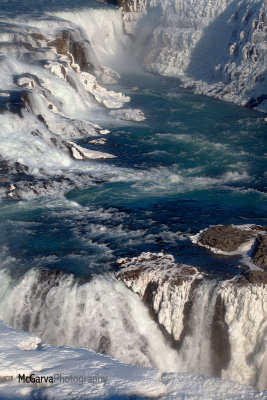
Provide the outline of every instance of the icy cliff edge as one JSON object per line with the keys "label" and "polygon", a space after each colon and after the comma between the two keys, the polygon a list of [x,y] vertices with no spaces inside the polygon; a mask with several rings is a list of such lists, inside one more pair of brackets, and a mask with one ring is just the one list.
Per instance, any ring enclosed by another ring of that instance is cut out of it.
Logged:
{"label": "icy cliff edge", "polygon": [[204,0],[127,0],[120,2],[124,9],[124,21],[126,32],[135,35],[137,43],[143,43],[141,56],[147,69],[162,75],[176,77],[182,80],[184,86],[194,87],[196,93],[206,95],[245,106],[256,108],[261,111],[267,112],[267,80],[266,75],[267,55],[267,43],[266,39],[267,31],[267,5],[265,0],[218,0],[214,1]]}

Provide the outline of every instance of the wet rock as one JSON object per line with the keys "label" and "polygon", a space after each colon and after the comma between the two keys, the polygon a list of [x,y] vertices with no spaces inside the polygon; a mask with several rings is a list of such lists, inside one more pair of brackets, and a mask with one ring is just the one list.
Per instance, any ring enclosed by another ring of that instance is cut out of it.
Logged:
{"label": "wet rock", "polygon": [[68,55],[70,56],[70,61],[72,64],[74,60],[74,62],[79,65],[81,71],[88,72],[94,72],[94,66],[92,60],[90,60],[90,45],[88,41],[84,40],[77,40],[77,36],[75,39],[75,32],[68,30],[64,30],[58,34],[62,35],[53,41],[51,41],[47,45],[55,47],[58,53]]}
{"label": "wet rock", "polygon": [[16,161],[13,166],[13,168],[11,165],[10,170],[10,172],[16,173],[21,175],[25,174],[29,171],[29,167],[26,165],[24,165]]}
{"label": "wet rock", "polygon": [[75,63],[79,65],[81,70],[81,71],[88,72],[92,72],[94,71],[94,67],[89,58],[88,44],[86,42],[80,41],[77,41],[70,43],[70,52],[73,56]]}
{"label": "wet rock", "polygon": [[267,232],[267,226],[265,226],[253,225],[252,227],[251,225],[251,230],[261,232]]}
{"label": "wet rock", "polygon": [[255,242],[252,257],[254,264],[262,268],[267,272],[267,236],[260,235],[256,238]]}
{"label": "wet rock", "polygon": [[39,269],[38,272],[38,281],[43,282],[44,282],[50,287],[59,286],[60,280],[67,274],[62,271],[63,270],[55,269]]}
{"label": "wet rock", "polygon": [[36,50],[30,43],[26,42],[20,42],[20,45],[27,49],[29,51],[34,51]]}
{"label": "wet rock", "polygon": [[19,193],[18,187],[13,183],[9,185],[6,191],[6,197],[11,198],[17,199],[21,198],[21,197]]}
{"label": "wet rock", "polygon": [[[194,278],[203,279],[204,275],[200,273],[197,267],[175,263],[173,255],[168,254],[144,252],[140,256],[129,258],[122,258],[117,260],[118,265],[122,268],[116,275],[116,277],[124,282],[128,287],[131,286],[143,297],[149,280],[146,278],[150,276],[154,282],[163,283],[168,281],[174,286],[181,286],[185,281],[190,281]],[[134,286],[140,278],[144,280],[144,286],[140,281],[141,287]]]}
{"label": "wet rock", "polygon": [[133,6],[133,2],[130,0],[104,0],[108,3],[115,4],[119,6],[120,7],[122,7],[124,12],[130,12],[132,10]]}
{"label": "wet rock", "polygon": [[59,37],[54,40],[49,42],[48,41],[48,46],[55,47],[57,51],[57,53],[62,54],[67,54],[69,51],[69,44],[68,40]]}
{"label": "wet rock", "polygon": [[252,285],[267,285],[267,272],[265,271],[251,270],[244,272],[233,281],[233,283],[243,286]]}
{"label": "wet rock", "polygon": [[213,226],[202,233],[198,239],[198,243],[204,246],[221,250],[222,251],[230,253],[238,250],[240,246],[246,243],[254,237],[256,236],[257,232],[252,230],[248,230],[239,228],[232,225],[219,225],[217,226]]}
{"label": "wet rock", "polygon": [[0,159],[0,174],[8,174],[9,170],[8,166],[8,162],[6,160]]}
{"label": "wet rock", "polygon": [[47,41],[48,43],[48,40],[43,34],[39,33],[31,33],[30,35],[33,39],[43,41]]}
{"label": "wet rock", "polygon": [[217,377],[221,377],[221,373],[223,369],[226,370],[230,362],[231,358],[231,347],[229,339],[229,329],[225,319],[226,308],[222,297],[218,294],[216,301],[212,323],[211,332],[211,358],[213,371],[213,375]]}

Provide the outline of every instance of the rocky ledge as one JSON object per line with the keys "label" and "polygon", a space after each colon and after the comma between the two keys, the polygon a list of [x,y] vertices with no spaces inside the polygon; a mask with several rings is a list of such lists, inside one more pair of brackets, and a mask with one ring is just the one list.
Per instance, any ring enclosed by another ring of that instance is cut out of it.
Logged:
{"label": "rocky ledge", "polygon": [[[204,335],[202,339],[206,344],[205,351],[205,361],[209,358],[209,374],[213,376],[224,377],[228,379],[241,364],[240,375],[245,366],[249,372],[251,378],[246,383],[253,386],[259,385],[259,372],[249,360],[251,350],[253,346],[255,335],[258,335],[261,349],[263,335],[266,304],[267,276],[266,271],[254,270],[246,270],[231,280],[219,280],[213,279],[197,267],[176,263],[174,257],[168,254],[147,252],[135,257],[118,259],[118,265],[120,269],[115,276],[130,289],[138,294],[148,308],[151,315],[157,322],[163,333],[171,344],[179,353],[181,357],[187,353],[189,344],[196,339],[198,334]],[[266,243],[259,235],[256,240],[259,242],[257,250],[258,258],[262,263],[262,252]],[[262,232],[262,228],[251,227],[252,231]],[[236,329],[236,324],[240,324],[240,328]],[[245,241],[250,236],[244,235]]]}
{"label": "rocky ledge", "polygon": [[251,225],[238,226],[230,225],[218,225],[216,226],[212,226],[199,232],[197,235],[191,236],[192,242],[199,245],[207,248],[214,252],[229,255],[241,253],[246,253],[251,257],[251,261],[257,266],[267,271],[267,226]]}
{"label": "rocky ledge", "polygon": [[267,272],[267,235],[260,235],[256,237],[256,238],[252,254],[252,256],[254,263],[255,264],[263,269]]}
{"label": "rocky ledge", "polygon": [[190,307],[193,291],[196,285],[201,282],[204,276],[196,267],[175,263],[174,256],[167,254],[146,252],[137,257],[129,258],[122,258],[117,261],[119,266],[122,268],[116,275],[117,279],[123,281],[126,286],[139,295],[148,307],[152,316],[156,319],[169,337],[176,342],[180,342],[186,323],[183,316],[187,314],[184,309]]}

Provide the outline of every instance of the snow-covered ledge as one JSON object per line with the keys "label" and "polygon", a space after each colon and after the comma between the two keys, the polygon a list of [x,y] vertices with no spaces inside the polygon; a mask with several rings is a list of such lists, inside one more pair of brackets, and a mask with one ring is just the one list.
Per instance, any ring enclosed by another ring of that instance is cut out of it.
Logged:
{"label": "snow-covered ledge", "polygon": [[[115,400],[160,398],[167,400],[197,399],[232,400],[243,398],[247,400],[264,400],[267,392],[259,392],[238,383],[184,373],[167,373],[163,374],[154,369],[129,366],[107,356],[101,355],[89,350],[66,347],[55,347],[41,343],[38,337],[22,331],[13,329],[0,320],[0,398],[6,400],[29,399],[36,398],[49,400],[64,399],[111,399]],[[24,379],[32,382],[23,382]],[[42,379],[42,383],[37,382]]]}
{"label": "snow-covered ledge", "polygon": [[[161,381],[161,373],[154,369],[133,367],[106,356],[84,349],[65,347],[55,347],[41,343],[40,339],[35,336],[25,332],[11,328],[0,319],[0,399],[32,399],[35,391],[42,391],[37,398],[56,399],[88,399],[113,398],[124,399],[133,396],[139,396],[147,398],[154,398],[166,394],[166,386]],[[33,382],[24,382],[24,378]],[[37,382],[42,379],[42,383]]]}

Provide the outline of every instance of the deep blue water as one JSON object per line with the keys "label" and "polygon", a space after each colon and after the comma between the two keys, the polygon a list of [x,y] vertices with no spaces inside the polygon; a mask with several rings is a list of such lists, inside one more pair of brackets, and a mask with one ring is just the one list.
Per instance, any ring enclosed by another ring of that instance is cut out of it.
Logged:
{"label": "deep blue water", "polygon": [[56,11],[75,8],[76,9],[87,7],[107,7],[110,5],[99,0],[41,0],[1,0],[0,5],[0,16],[3,15],[11,17],[24,14],[36,15],[51,11],[55,12]]}
{"label": "deep blue water", "polygon": [[[116,160],[98,161],[113,169],[118,166],[121,172],[118,177],[101,184],[81,190],[76,189],[68,191],[65,195],[20,202],[8,201],[1,204],[1,243],[15,259],[10,261],[10,267],[20,271],[33,267],[55,267],[83,277],[116,268],[116,257],[136,255],[143,251],[165,251],[175,255],[179,261],[200,266],[205,270],[213,270],[216,274],[237,272],[236,265],[240,264],[239,258],[214,255],[207,250],[193,245],[187,236],[213,224],[244,224],[249,223],[266,224],[266,180],[264,155],[266,151],[266,124],[261,113],[193,94],[190,90],[180,89],[176,80],[142,73],[123,76],[120,85],[115,87],[132,97],[131,107],[142,108],[147,119],[140,123],[113,123],[106,145],[99,146],[99,150],[109,152],[117,156]],[[138,86],[137,92],[131,89]]]}

